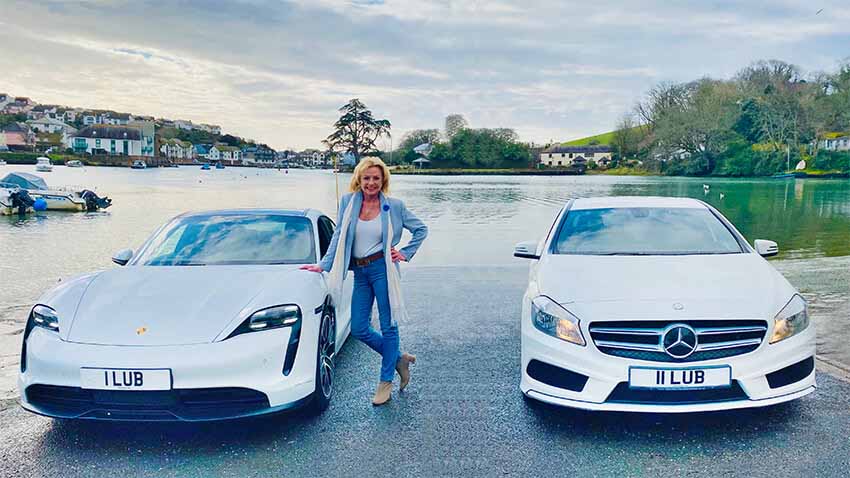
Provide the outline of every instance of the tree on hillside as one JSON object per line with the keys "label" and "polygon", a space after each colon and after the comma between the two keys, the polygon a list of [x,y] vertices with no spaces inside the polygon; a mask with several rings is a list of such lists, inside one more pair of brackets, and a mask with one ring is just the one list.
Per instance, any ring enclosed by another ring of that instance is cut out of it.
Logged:
{"label": "tree on hillside", "polygon": [[469,127],[467,120],[460,114],[450,114],[445,119],[445,124],[444,133],[447,141],[451,141],[457,133]]}
{"label": "tree on hillside", "polygon": [[242,138],[228,134],[226,134],[219,137],[218,140],[219,141],[228,145],[228,146],[239,147],[242,142]]}
{"label": "tree on hillside", "polygon": [[17,114],[0,114],[0,127],[6,126],[16,122],[23,122],[27,120],[27,113],[19,113]]}
{"label": "tree on hillside", "polygon": [[687,101],[688,89],[685,84],[676,84],[665,82],[656,86],[649,91],[643,101],[639,102],[636,107],[635,111],[642,123],[648,126],[651,130],[655,128],[656,124],[663,119],[667,115],[681,109]]}
{"label": "tree on hillside", "polygon": [[693,157],[703,160],[695,173],[706,174],[714,171],[719,155],[723,153],[728,143],[734,136],[733,127],[737,122],[739,115],[735,86],[716,80],[705,79],[680,86],[684,93],[677,104],[664,110],[655,122],[654,135],[658,144],[669,149],[679,149],[689,152]]}
{"label": "tree on hillside", "polygon": [[839,71],[827,78],[826,90],[831,99],[829,107],[831,116],[829,127],[834,131],[850,132],[850,60],[839,68]]}
{"label": "tree on hillside", "polygon": [[369,109],[359,99],[355,98],[339,109],[342,114],[334,125],[334,132],[326,138],[323,142],[331,151],[352,153],[357,161],[364,155],[375,151],[375,141],[383,135],[390,136],[391,123],[385,119],[375,119]]}
{"label": "tree on hillside", "polygon": [[787,145],[797,146],[806,137],[805,130],[810,129],[805,108],[806,102],[811,100],[817,89],[816,84],[810,84],[803,80],[799,68],[791,64],[775,60],[756,62],[741,70],[736,77],[738,90],[744,95],[745,100],[755,103],[757,114],[754,118],[762,140],[768,142],[777,150],[781,150]]}
{"label": "tree on hillside", "polygon": [[611,146],[618,159],[623,159],[629,157],[633,157],[637,154],[644,135],[633,114],[627,113],[621,118],[613,135],[611,142]]}

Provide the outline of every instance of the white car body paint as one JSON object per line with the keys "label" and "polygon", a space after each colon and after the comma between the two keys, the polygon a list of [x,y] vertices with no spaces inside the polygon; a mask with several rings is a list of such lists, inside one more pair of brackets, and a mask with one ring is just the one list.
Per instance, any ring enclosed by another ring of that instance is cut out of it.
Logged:
{"label": "white car body paint", "polygon": [[[748,245],[741,254],[631,256],[625,255],[568,255],[551,253],[550,248],[561,220],[571,210],[629,207],[674,207],[707,208],[720,217],[720,213],[704,203],[692,199],[612,197],[573,200],[562,209],[547,236],[537,247],[538,260],[531,260],[528,287],[522,300],[521,331],[522,368],[520,388],[526,396],[553,404],[590,410],[676,413],[744,408],[770,405],[796,399],[815,390],[814,370],[804,378],[779,388],[770,388],[766,375],[815,356],[815,331],[812,324],[798,334],[774,344],[768,343],[773,331],[774,318],[797,292],[779,272]],[[669,324],[701,320],[721,321],[738,319],[764,320],[768,328],[763,339],[754,351],[724,358],[685,362],[646,360],[603,353],[595,344],[589,329],[590,323],[610,321],[628,322],[657,321]],[[616,386],[629,383],[629,367],[693,368],[730,366],[733,379],[747,396],[715,401],[710,399],[664,403],[654,400],[608,400]],[[580,319],[580,329],[586,345],[580,346],[549,335],[535,327],[531,318],[531,301],[541,295],[549,297]],[[586,376],[587,380],[580,392],[558,387],[531,377],[527,368],[533,360]],[[724,219],[730,230],[743,242],[743,237]],[[528,246],[524,243],[517,251],[526,251]]]}
{"label": "white car body paint", "polygon": [[[207,388],[245,388],[261,392],[269,398],[269,412],[286,408],[310,396],[316,388],[316,362],[321,309],[328,295],[324,275],[299,269],[299,265],[249,265],[153,266],[133,265],[129,265],[66,280],[40,297],[36,303],[52,307],[60,318],[58,332],[35,326],[26,341],[26,369],[17,379],[24,409],[50,416],[61,416],[33,405],[28,399],[27,388],[35,384],[80,388],[80,368],[145,370],[150,368],[171,370],[172,388],[176,390]],[[292,328],[288,327],[257,331],[226,338],[255,311],[284,304],[297,304],[302,312],[302,328],[295,361],[290,374],[283,376],[282,368]],[[346,279],[342,306],[336,308],[336,351],[340,350],[350,333],[350,301],[353,278]],[[320,257],[317,221],[322,214],[312,209],[301,213],[311,220],[315,237],[316,257]]]}

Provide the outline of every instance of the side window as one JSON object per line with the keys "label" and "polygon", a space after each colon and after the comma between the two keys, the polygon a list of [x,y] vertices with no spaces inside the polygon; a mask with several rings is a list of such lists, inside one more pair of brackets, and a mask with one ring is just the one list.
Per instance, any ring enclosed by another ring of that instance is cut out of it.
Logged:
{"label": "side window", "polygon": [[326,253],[330,244],[334,231],[334,225],[332,221],[325,216],[321,216],[317,221],[318,229],[320,252],[320,256],[323,257]]}

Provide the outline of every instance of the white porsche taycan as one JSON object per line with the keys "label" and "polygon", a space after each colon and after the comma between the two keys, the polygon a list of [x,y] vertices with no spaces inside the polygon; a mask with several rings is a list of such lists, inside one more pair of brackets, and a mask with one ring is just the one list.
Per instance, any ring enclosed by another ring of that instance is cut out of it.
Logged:
{"label": "white porsche taycan", "polygon": [[[323,275],[299,270],[299,265],[316,263],[328,247],[335,224],[316,210],[228,210],[180,215],[160,228],[134,253],[128,249],[113,256],[113,261],[124,266],[67,280],[41,297],[31,311],[25,328],[19,379],[22,406],[29,411],[52,417],[115,420],[212,420],[256,415],[304,405],[319,413],[327,407],[334,389],[334,356],[350,333],[350,314],[347,305],[336,310],[331,304]],[[350,303],[351,285],[346,283],[343,304]]]}
{"label": "white porsche taycan", "polygon": [[517,244],[514,256],[533,259],[522,307],[522,368],[520,389],[526,397],[553,404],[592,410],[675,412],[718,410],[772,405],[801,397],[815,390],[815,330],[809,323],[806,300],[762,257],[778,254],[776,243],[757,239],[752,248],[731,223],[712,207],[698,200],[680,198],[611,197],[572,200],[565,205],[543,241]]}

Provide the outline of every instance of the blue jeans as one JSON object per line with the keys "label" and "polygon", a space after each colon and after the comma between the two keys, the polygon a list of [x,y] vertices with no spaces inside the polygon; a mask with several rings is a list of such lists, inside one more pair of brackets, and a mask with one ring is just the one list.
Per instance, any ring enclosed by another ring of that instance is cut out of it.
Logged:
{"label": "blue jeans", "polygon": [[[365,266],[353,266],[354,278],[351,312],[351,331],[353,336],[367,345],[382,356],[380,380],[389,382],[393,380],[396,363],[400,356],[400,343],[397,325],[393,325],[391,319],[391,310],[388,293],[388,286],[385,260],[381,258]],[[380,334],[371,327],[371,314],[374,300],[377,299],[381,332]]]}

